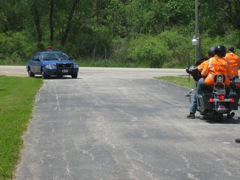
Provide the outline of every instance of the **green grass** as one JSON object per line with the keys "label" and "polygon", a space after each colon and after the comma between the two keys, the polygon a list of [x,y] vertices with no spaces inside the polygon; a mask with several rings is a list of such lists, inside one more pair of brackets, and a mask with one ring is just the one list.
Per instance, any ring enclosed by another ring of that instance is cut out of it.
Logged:
{"label": "green grass", "polygon": [[160,77],[156,77],[156,79],[165,80],[163,81],[171,82],[171,83],[183,86],[194,89],[195,87],[195,83],[193,79],[191,78],[193,77],[188,78],[190,77],[183,77],[167,76],[164,76]]}
{"label": "green grass", "polygon": [[35,95],[42,85],[43,82],[42,79],[34,78],[18,77],[14,77],[0,76],[0,180],[7,179],[11,179],[14,171],[16,167],[20,155],[20,151],[23,145],[22,135],[26,129],[31,118],[34,105]]}

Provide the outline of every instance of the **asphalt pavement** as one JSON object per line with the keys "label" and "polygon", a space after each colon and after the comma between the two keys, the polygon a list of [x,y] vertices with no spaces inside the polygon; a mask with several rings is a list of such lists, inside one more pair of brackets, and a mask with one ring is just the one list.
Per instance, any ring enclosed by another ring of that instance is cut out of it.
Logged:
{"label": "asphalt pavement", "polygon": [[[232,120],[225,119],[219,123],[201,120],[199,114],[193,119],[186,119],[190,104],[185,96],[189,89],[152,78],[156,76],[169,75],[185,76],[185,70],[147,69],[101,68],[80,68],[78,80],[67,77],[60,79],[52,78],[44,81],[44,85],[36,96],[33,118],[24,137],[25,145],[23,149],[21,159],[16,171],[16,180],[96,180],[100,179],[107,180],[152,180],[187,179],[236,180],[240,179],[240,144],[234,142],[240,135],[240,129],[238,115]],[[0,75],[4,71],[0,68]]]}

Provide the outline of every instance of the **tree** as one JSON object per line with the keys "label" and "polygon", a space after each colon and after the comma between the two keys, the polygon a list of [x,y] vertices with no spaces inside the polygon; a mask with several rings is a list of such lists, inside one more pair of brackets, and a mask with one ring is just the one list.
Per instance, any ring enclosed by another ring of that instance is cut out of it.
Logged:
{"label": "tree", "polygon": [[68,15],[67,22],[65,30],[61,39],[61,45],[64,46],[65,46],[69,33],[71,29],[71,25],[74,13],[78,4],[80,0],[74,0],[72,4],[71,10],[70,10]]}
{"label": "tree", "polygon": [[[126,52],[130,42],[140,35],[145,35],[157,38],[161,34],[166,32],[173,35],[176,31],[185,38],[187,42],[192,40],[187,37],[192,37],[194,33],[194,23],[195,19],[194,8],[195,2],[187,0],[96,0],[74,0],[70,1],[42,0],[21,0],[17,1],[11,0],[6,1],[0,0],[0,33],[3,33],[3,37],[16,37],[24,36],[18,40],[29,40],[20,44],[28,43],[33,46],[41,47],[51,44],[58,49],[62,49],[67,51],[76,56],[80,56],[84,58],[103,58],[114,57],[114,53]],[[240,31],[240,5],[239,7],[240,0],[199,0],[199,33],[201,37],[203,34],[205,38],[211,37],[217,41],[219,37],[227,37],[226,42],[236,38]],[[177,62],[180,62],[179,58],[173,56]],[[164,37],[161,41],[167,41]],[[15,53],[20,49],[15,49]]]}
{"label": "tree", "polygon": [[54,25],[53,21],[54,7],[54,0],[51,0],[50,3],[50,7],[49,20],[50,34],[50,41],[51,45],[53,45],[54,35]]}
{"label": "tree", "polygon": [[38,7],[35,0],[34,0],[31,6],[31,10],[34,22],[35,27],[37,32],[37,38],[38,42],[41,42],[42,40],[42,33],[41,24],[39,11],[37,7]]}

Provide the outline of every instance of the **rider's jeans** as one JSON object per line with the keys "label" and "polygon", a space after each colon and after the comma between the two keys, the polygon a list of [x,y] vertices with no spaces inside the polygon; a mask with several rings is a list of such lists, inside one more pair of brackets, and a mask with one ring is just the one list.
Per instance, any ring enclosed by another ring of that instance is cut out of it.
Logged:
{"label": "rider's jeans", "polygon": [[194,98],[191,104],[190,109],[190,113],[194,113],[195,115],[197,108],[197,102],[198,92],[202,90],[202,88],[206,87],[208,86],[204,83],[204,79],[202,78],[198,81],[197,85],[196,92],[195,90]]}

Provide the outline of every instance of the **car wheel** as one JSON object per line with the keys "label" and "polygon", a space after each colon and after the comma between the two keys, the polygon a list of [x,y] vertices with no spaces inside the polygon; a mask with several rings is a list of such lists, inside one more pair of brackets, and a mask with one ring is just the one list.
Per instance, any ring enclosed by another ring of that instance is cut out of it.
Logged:
{"label": "car wheel", "polygon": [[78,74],[77,73],[73,73],[75,74],[72,74],[72,78],[77,78]]}
{"label": "car wheel", "polygon": [[30,68],[28,68],[28,76],[30,77],[34,77],[35,74],[31,72]]}
{"label": "car wheel", "polygon": [[42,72],[42,78],[44,79],[48,79],[49,78],[49,74],[48,76],[44,71],[43,69]]}

